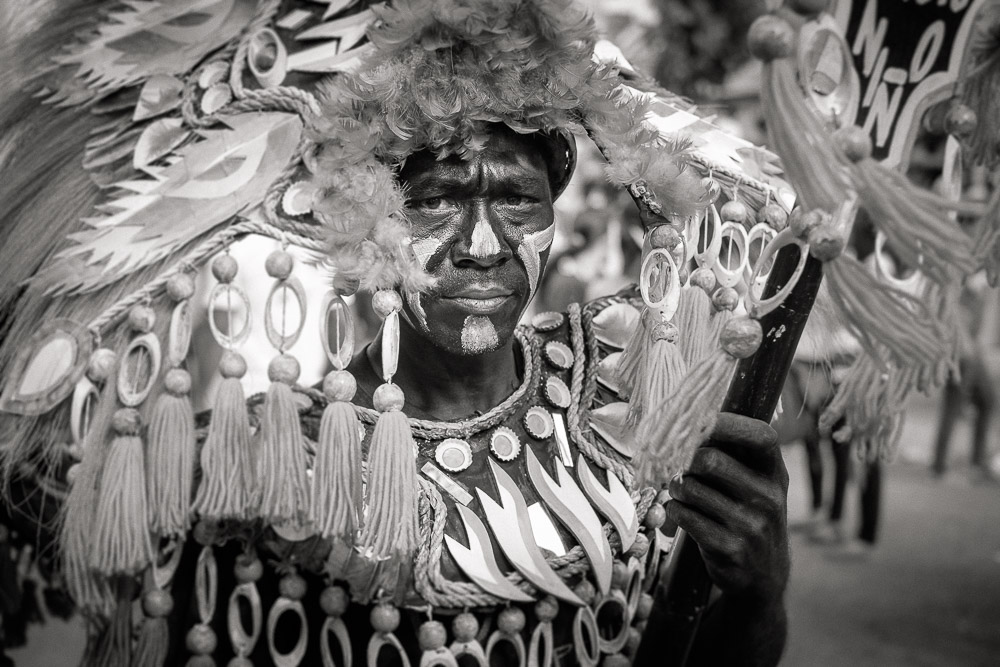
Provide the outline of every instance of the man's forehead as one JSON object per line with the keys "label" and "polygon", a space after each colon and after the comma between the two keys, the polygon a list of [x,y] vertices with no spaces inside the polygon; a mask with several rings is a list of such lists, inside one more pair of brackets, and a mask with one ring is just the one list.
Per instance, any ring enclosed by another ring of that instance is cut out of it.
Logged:
{"label": "man's forehead", "polygon": [[431,183],[446,182],[463,183],[483,177],[513,176],[525,179],[547,181],[548,173],[544,155],[535,137],[503,132],[493,132],[488,135],[484,148],[473,155],[464,157],[453,154],[440,159],[429,151],[420,152],[409,157],[401,172],[401,178],[413,188],[423,187]]}

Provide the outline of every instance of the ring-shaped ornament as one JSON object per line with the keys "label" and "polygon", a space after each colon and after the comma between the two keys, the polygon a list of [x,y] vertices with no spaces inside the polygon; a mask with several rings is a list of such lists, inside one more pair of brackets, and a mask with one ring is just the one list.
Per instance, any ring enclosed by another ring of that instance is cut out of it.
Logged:
{"label": "ring-shaped ornament", "polygon": [[841,34],[834,19],[827,15],[820,15],[817,20],[806,22],[799,33],[798,70],[807,95],[806,100],[825,121],[837,123],[840,127],[854,124],[861,97],[861,86],[850,47]]}
{"label": "ring-shaped ornament", "polygon": [[[116,387],[119,400],[122,404],[128,407],[135,407],[139,405],[147,398],[158,378],[161,368],[162,356],[160,344],[158,339],[153,333],[146,333],[135,338],[131,341],[122,358],[118,371]],[[148,355],[148,376],[143,378],[138,367],[134,367],[130,360],[134,358],[138,359],[143,354]],[[137,382],[142,383],[137,386]]]}
{"label": "ring-shaped ornament", "polygon": [[320,322],[321,330],[321,339],[326,355],[333,367],[337,370],[345,370],[353,357],[355,345],[355,332],[353,316],[346,301],[334,291],[330,290],[324,298]]}
{"label": "ring-shaped ornament", "polygon": [[[613,654],[622,650],[627,642],[632,618],[624,594],[619,591],[613,591],[601,599],[594,610],[593,615],[598,632],[597,639],[599,651],[605,654]],[[610,638],[600,634],[600,625],[598,620],[607,607],[617,607],[617,612],[620,616],[621,624]]]}
{"label": "ring-shaped ornament", "polygon": [[[599,647],[600,637],[596,619],[593,610],[587,605],[578,608],[573,620],[573,639],[575,655],[577,660],[581,667],[597,667],[601,652]],[[585,632],[589,637],[590,641],[584,636]]]}
{"label": "ring-shaped ornament", "polygon": [[[768,225],[764,223],[757,223],[746,233],[746,265],[744,269],[744,278],[749,287],[755,266],[760,263],[760,259],[766,246],[776,237],[778,232]],[[754,244],[759,242],[761,247],[756,262],[750,258]],[[764,271],[763,269],[758,278],[765,280],[770,273],[770,270]]]}
{"label": "ring-shaped ornament", "polygon": [[[697,226],[696,240],[691,240],[691,245],[694,250],[694,257],[698,266],[711,268],[714,264],[721,247],[721,231],[722,221],[716,206],[713,204],[707,207]],[[703,239],[708,243],[702,252],[698,250]],[[710,224],[712,229],[711,238],[708,240],[708,232]]]}
{"label": "ring-shaped ornament", "polygon": [[530,638],[528,649],[528,667],[552,667],[554,659],[554,635],[551,622],[541,622],[535,627]]}
{"label": "ring-shaped ornament", "polygon": [[254,77],[263,88],[270,88],[278,86],[283,82],[287,73],[288,56],[287,50],[275,31],[269,28],[263,28],[254,33],[249,41],[247,51],[247,65]]}
{"label": "ring-shaped ornament", "polygon": [[[741,279],[748,262],[747,250],[748,242],[748,235],[741,223],[727,222],[722,225],[719,234],[720,249],[712,268],[721,287],[734,287]],[[739,264],[735,267],[730,266],[730,263],[734,242],[739,252]],[[730,238],[727,254],[727,262],[723,262],[721,246],[724,238]]]}
{"label": "ring-shaped ornament", "polygon": [[766,246],[755,267],[751,279],[752,283],[759,275],[761,268],[785,246],[793,244],[798,245],[800,253],[798,263],[790,279],[777,293],[766,299],[762,299],[751,290],[746,293],[745,297],[749,306],[748,311],[751,318],[758,319],[771,312],[779,306],[793,289],[803,271],[809,256],[809,245],[796,237],[790,227],[782,231]]}
{"label": "ring-shaped ornament", "polygon": [[[294,276],[287,279],[275,282],[266,301],[264,317],[266,334],[273,347],[283,351],[295,344],[301,334],[305,323],[307,304],[305,292],[300,280]],[[287,327],[284,321],[287,301],[289,291],[294,297],[298,306],[298,320],[293,327]],[[274,300],[280,291],[281,295],[282,314],[280,327],[274,323],[273,310]]]}
{"label": "ring-shaped ornament", "polygon": [[169,328],[166,358],[169,366],[174,367],[180,366],[188,356],[192,334],[192,322],[190,301],[186,299],[176,305],[172,311]]}
{"label": "ring-shaped ornament", "polygon": [[887,239],[884,233],[880,229],[876,234],[873,254],[876,275],[884,282],[895,288],[910,294],[918,293],[920,285],[924,278],[920,271],[914,270],[907,278],[899,278],[893,275],[893,267],[889,265],[888,261],[884,252],[884,246]]}
{"label": "ring-shaped ornament", "polygon": [[[628,582],[625,589],[625,598],[630,621],[634,617],[642,594],[645,572],[645,565],[637,558],[632,557],[628,563]],[[652,548],[651,543],[649,548]]]}
{"label": "ring-shaped ornament", "polygon": [[523,639],[519,634],[513,634],[504,632],[500,630],[496,630],[489,636],[485,650],[487,664],[494,664],[491,658],[494,650],[497,645],[503,642],[509,643],[514,649],[517,659],[517,667],[527,667],[527,653]]}
{"label": "ring-shaped ornament", "polygon": [[[640,290],[644,303],[650,310],[659,312],[664,320],[668,320],[672,318],[679,304],[680,294],[680,278],[677,266],[669,251],[661,248],[651,249],[643,261],[640,273]],[[654,301],[651,293],[651,281],[660,277],[654,278],[653,273],[656,269],[662,270],[667,267],[669,273],[662,297]]]}
{"label": "ring-shaped ornament", "polygon": [[184,543],[181,541],[172,541],[172,545],[169,541],[167,547],[171,549],[169,558],[163,563],[153,563],[151,567],[153,579],[156,588],[163,590],[169,586],[174,576],[179,565]]}
{"label": "ring-shaped ornament", "polygon": [[661,537],[662,533],[657,529],[651,529],[649,532],[649,545],[644,560],[644,570],[643,589],[647,592],[651,591],[659,580],[659,573],[662,561],[663,545],[661,542]]}
{"label": "ring-shaped ornament", "polygon": [[[250,335],[252,322],[250,314],[251,308],[250,301],[244,290],[235,284],[229,283],[219,283],[213,288],[208,301],[208,320],[211,331],[217,343],[225,349],[230,350],[242,344]],[[221,297],[225,297],[223,304],[230,320],[225,333],[220,329],[216,317],[216,308]],[[242,307],[242,320],[239,327],[233,332],[232,327],[233,321],[232,317],[234,296]]]}
{"label": "ring-shaped ornament", "polygon": [[99,397],[97,387],[84,375],[75,385],[71,403],[70,429],[73,443],[81,448],[85,445],[86,437],[91,421],[93,410]]}
{"label": "ring-shaped ornament", "polygon": [[206,545],[200,552],[196,563],[195,582],[196,601],[199,618],[203,624],[210,624],[216,608],[218,577],[217,564],[212,547]]}
{"label": "ring-shaped ornament", "polygon": [[[307,646],[308,636],[308,625],[303,605],[300,601],[279,597],[270,610],[267,621],[267,634],[269,654],[276,667],[298,667],[304,658]],[[275,643],[276,630],[279,618],[286,612],[294,613],[299,618],[299,635],[295,646],[287,653],[280,653],[277,649]]]}
{"label": "ring-shaped ornament", "polygon": [[[353,659],[353,652],[349,634],[343,621],[340,617],[328,616],[320,630],[320,650],[323,667],[352,667]],[[329,641],[330,634],[336,639],[340,648],[343,659],[343,664],[339,666],[334,660]]]}
{"label": "ring-shaped ornament", "polygon": [[[229,636],[234,652],[237,656],[244,657],[250,655],[259,639],[262,628],[262,602],[256,586],[253,582],[246,582],[238,585],[233,589],[229,599],[227,611],[227,627]],[[245,628],[239,604],[240,598],[245,599],[250,609],[251,626],[249,631]]]}
{"label": "ring-shaped ornament", "polygon": [[[392,633],[374,633],[369,641],[367,649],[367,664],[370,666],[375,666],[379,664],[379,655],[383,647],[388,646],[392,647],[396,652],[402,667],[410,667],[411,664],[404,648],[396,636]],[[283,665],[278,665],[278,667],[286,667]]]}

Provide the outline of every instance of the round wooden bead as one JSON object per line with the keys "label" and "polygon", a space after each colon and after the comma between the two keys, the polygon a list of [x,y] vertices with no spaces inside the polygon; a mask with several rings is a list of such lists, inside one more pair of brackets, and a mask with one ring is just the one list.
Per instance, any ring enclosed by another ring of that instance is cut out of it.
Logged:
{"label": "round wooden bead", "polygon": [[400,295],[395,290],[379,290],[372,296],[372,305],[373,309],[378,316],[383,319],[393,312],[402,309],[402,303]]}
{"label": "round wooden bead", "polygon": [[713,304],[717,310],[726,310],[731,311],[735,309],[739,300],[739,295],[735,288],[729,287],[720,287],[713,293],[712,298]]}
{"label": "round wooden bead", "polygon": [[671,323],[667,322],[662,322],[655,325],[651,331],[652,341],[665,340],[669,343],[675,343],[678,338],[679,334],[677,327]]}
{"label": "round wooden bead", "polygon": [[401,410],[405,403],[403,391],[397,385],[386,383],[379,386],[375,391],[373,397],[373,406],[377,411],[382,412]]}
{"label": "round wooden bead", "polygon": [[213,546],[218,540],[219,527],[218,522],[206,519],[201,519],[195,526],[193,532],[193,536],[196,542],[203,546]]}
{"label": "round wooden bead", "polygon": [[430,620],[421,624],[418,630],[418,643],[422,651],[435,651],[444,647],[447,641],[447,632],[445,627],[440,621]]}
{"label": "round wooden bead", "polygon": [[343,371],[332,371],[325,376],[323,384],[323,391],[326,398],[330,401],[350,401],[354,397],[357,387],[356,381],[353,375],[349,372],[345,370]]}
{"label": "round wooden bead", "polygon": [[725,324],[720,335],[720,346],[733,357],[741,359],[751,356],[759,347],[763,337],[761,326],[758,321],[747,317],[738,317],[731,320]]}
{"label": "round wooden bead", "polygon": [[625,649],[627,655],[634,657],[641,642],[642,635],[636,628],[630,627],[628,631],[628,636]]}
{"label": "round wooden bead", "polygon": [[633,543],[626,553],[631,556],[641,558],[645,555],[649,547],[649,538],[645,535],[638,532]]}
{"label": "round wooden bead", "polygon": [[269,276],[278,280],[285,280],[291,275],[294,264],[294,260],[291,254],[283,250],[276,250],[269,254],[265,261],[265,271]]}
{"label": "round wooden bead", "polygon": [[234,570],[234,576],[238,583],[252,583],[260,580],[263,574],[263,564],[256,554],[241,554],[235,559]]}
{"label": "round wooden bead", "polygon": [[341,616],[345,613],[349,606],[350,600],[346,590],[342,587],[335,584],[324,589],[320,597],[320,605],[325,614],[329,616]]}
{"label": "round wooden bead", "polygon": [[185,667],[216,667],[216,664],[211,655],[194,655],[189,658],[185,664]]}
{"label": "round wooden bead", "polygon": [[69,485],[73,485],[80,473],[81,465],[80,463],[75,463],[69,467],[66,472],[66,480]]}
{"label": "round wooden bead", "polygon": [[577,584],[573,589],[574,592],[585,604],[590,605],[596,596],[596,589],[592,583],[588,580],[584,579]]}
{"label": "round wooden bead", "polygon": [[175,396],[184,396],[190,393],[191,387],[191,379],[190,375],[186,370],[179,368],[173,368],[168,371],[165,377],[164,384],[168,393]]}
{"label": "round wooden bead", "polygon": [[644,525],[649,529],[654,530],[660,528],[664,523],[666,519],[666,512],[664,508],[661,504],[653,504],[648,509],[644,519]]}
{"label": "round wooden bead", "polygon": [[153,589],[144,594],[142,602],[143,610],[146,616],[153,618],[160,618],[168,616],[171,612],[173,608],[173,600],[171,594],[165,590],[157,589]]}
{"label": "round wooden bead", "polygon": [[780,232],[786,228],[788,224],[788,215],[780,205],[774,203],[770,203],[761,207],[758,211],[756,217],[757,221],[767,225],[776,231]]}
{"label": "round wooden bead", "polygon": [[869,134],[860,127],[853,125],[840,128],[833,133],[833,139],[835,143],[850,161],[857,162],[870,157],[872,153],[872,142]]}
{"label": "round wooden bead", "polygon": [[649,618],[653,606],[654,600],[650,594],[646,593],[641,593],[635,613],[635,617],[639,620],[645,620]]}
{"label": "round wooden bead", "polygon": [[627,565],[620,561],[614,561],[612,568],[612,572],[611,587],[617,589],[624,590],[628,584],[630,576]]}
{"label": "round wooden bead", "polygon": [[166,290],[169,297],[175,302],[182,301],[188,299],[194,294],[195,288],[195,284],[192,275],[186,272],[174,274],[167,282]]}
{"label": "round wooden bead", "polygon": [[139,305],[131,308],[129,312],[128,319],[129,325],[132,330],[141,333],[146,333],[150,332],[155,324],[156,318],[155,313],[151,307],[143,305]]}
{"label": "round wooden bead", "polygon": [[747,218],[748,212],[747,207],[741,202],[735,199],[727,202],[723,205],[720,211],[720,216],[724,222],[732,221],[733,222],[742,222]]}
{"label": "round wooden bead", "polygon": [[509,607],[502,610],[497,617],[497,628],[502,632],[509,634],[515,634],[520,632],[524,627],[526,623],[526,618],[524,613],[520,608],[514,607]]}
{"label": "round wooden bead", "polygon": [[247,369],[247,365],[244,359],[240,354],[230,350],[224,351],[219,363],[219,368],[221,375],[225,378],[242,378],[246,373]]}
{"label": "round wooden bead", "polygon": [[464,612],[457,615],[452,622],[452,631],[456,642],[463,643],[469,642],[475,639],[479,631],[479,623],[477,618],[472,614],[468,612]]}
{"label": "round wooden bead", "polygon": [[805,211],[800,208],[796,208],[793,212],[789,219],[789,225],[794,235],[800,238],[806,238],[809,232],[815,227],[824,223],[824,215],[822,211],[816,209]]}
{"label": "round wooden bead", "polygon": [[821,262],[827,262],[837,258],[841,255],[845,247],[845,240],[842,235],[828,225],[822,225],[812,229],[808,234],[809,251],[811,255]]}
{"label": "round wooden bead", "polygon": [[535,603],[534,612],[537,620],[541,622],[550,622],[558,615],[559,607],[558,602],[552,595],[547,595]]}
{"label": "round wooden bead", "polygon": [[115,433],[119,435],[137,435],[141,428],[141,418],[139,412],[133,408],[120,408],[112,415],[112,428]]}
{"label": "round wooden bead", "polygon": [[190,652],[200,655],[208,655],[214,652],[217,645],[217,638],[215,633],[210,626],[200,623],[192,627],[188,632],[186,638],[186,646]]}
{"label": "round wooden bead", "polygon": [[945,128],[948,133],[960,137],[968,136],[973,133],[977,126],[978,120],[975,112],[967,106],[962,104],[956,104],[949,109],[945,117]]}
{"label": "round wooden bead", "polygon": [[381,603],[374,606],[370,613],[370,623],[376,632],[385,633],[393,632],[398,628],[400,621],[400,612],[395,606],[385,603]]}
{"label": "round wooden bead", "polygon": [[117,364],[117,355],[111,350],[107,348],[99,348],[90,355],[86,372],[87,377],[93,382],[100,383],[112,376],[114,374]]}
{"label": "round wooden bead", "polygon": [[281,354],[270,361],[268,368],[268,377],[271,382],[281,382],[287,384],[294,384],[298,378],[301,371],[299,363],[293,356],[286,354]]}
{"label": "round wooden bead", "polygon": [[279,594],[283,597],[293,600],[299,600],[303,598],[307,589],[307,585],[305,579],[297,574],[294,573],[283,576],[279,582]]}
{"label": "round wooden bead", "polygon": [[671,250],[681,243],[681,238],[677,230],[666,224],[656,226],[649,234],[650,245],[654,248],[663,248]]}
{"label": "round wooden bead", "polygon": [[747,37],[748,48],[751,54],[758,59],[766,62],[790,56],[793,50],[795,41],[795,30],[785,19],[771,14],[765,14],[754,21],[750,26]]}
{"label": "round wooden bead", "polygon": [[717,286],[717,278],[712,270],[707,267],[701,267],[694,270],[690,276],[690,284],[703,290],[707,293],[711,293]]}
{"label": "round wooden bead", "polygon": [[238,270],[238,265],[235,259],[227,254],[222,254],[215,258],[212,263],[211,270],[216,280],[222,283],[231,283],[237,274]]}

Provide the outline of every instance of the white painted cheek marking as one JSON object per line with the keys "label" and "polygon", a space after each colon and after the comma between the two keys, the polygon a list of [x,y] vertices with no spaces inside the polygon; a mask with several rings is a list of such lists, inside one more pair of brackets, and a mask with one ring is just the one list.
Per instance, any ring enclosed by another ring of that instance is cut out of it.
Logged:
{"label": "white painted cheek marking", "polygon": [[461,343],[463,351],[468,354],[478,354],[488,351],[497,349],[499,345],[498,335],[492,322],[488,317],[470,315],[465,319],[461,335]]}
{"label": "white painted cheek marking", "polygon": [[[443,244],[444,240],[433,236],[412,241],[411,247],[418,262],[425,271],[430,260]],[[421,302],[421,294],[417,292],[406,292],[407,303],[417,319],[417,328],[429,333],[426,313]]]}
{"label": "white painted cheek marking", "polygon": [[534,296],[540,276],[541,269],[540,254],[550,247],[554,238],[555,225],[553,224],[540,231],[525,235],[518,247],[517,252],[525,267],[529,278],[529,300]]}
{"label": "white painted cheek marking", "polygon": [[474,258],[482,259],[494,256],[500,253],[501,249],[500,243],[490,224],[481,217],[475,225],[472,235],[469,253]]}
{"label": "white painted cheek marking", "polygon": [[[417,328],[429,333],[426,313],[421,302],[422,294],[418,292],[406,292],[406,298],[410,309],[417,318]],[[404,316],[409,320],[406,311],[403,311]],[[413,326],[413,321],[409,323]]]}

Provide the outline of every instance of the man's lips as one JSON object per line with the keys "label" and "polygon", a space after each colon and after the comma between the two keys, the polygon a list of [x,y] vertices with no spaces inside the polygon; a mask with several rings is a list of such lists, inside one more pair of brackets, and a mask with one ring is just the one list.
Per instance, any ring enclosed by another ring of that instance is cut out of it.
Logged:
{"label": "man's lips", "polygon": [[491,314],[497,312],[512,296],[512,292],[508,289],[498,286],[466,286],[454,292],[440,297],[443,299],[449,301],[466,311],[478,314]]}

